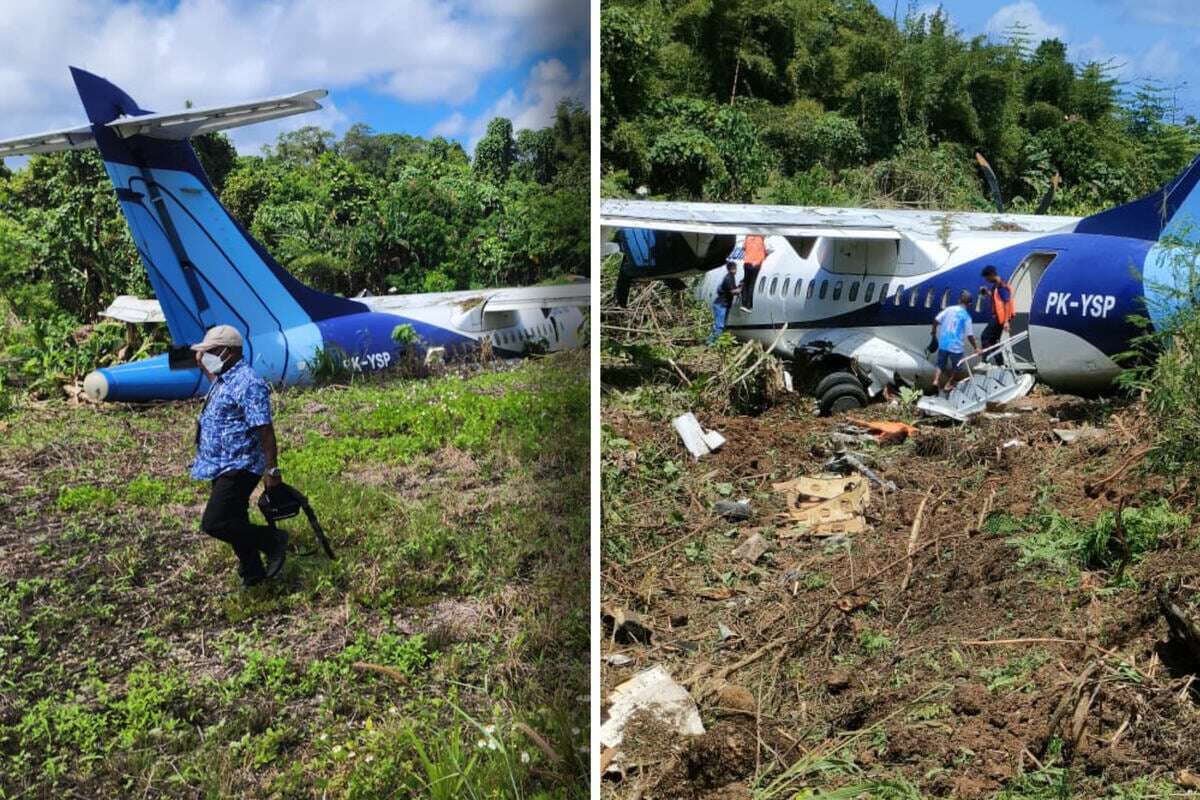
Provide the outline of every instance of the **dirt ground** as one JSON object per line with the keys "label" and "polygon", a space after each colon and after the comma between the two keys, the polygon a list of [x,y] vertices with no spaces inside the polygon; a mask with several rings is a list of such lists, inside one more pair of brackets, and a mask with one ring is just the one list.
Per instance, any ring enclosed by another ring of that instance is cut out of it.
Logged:
{"label": "dirt ground", "polygon": [[[960,426],[920,420],[918,436],[900,444],[855,446],[897,490],[872,489],[866,531],[843,542],[809,535],[777,517],[785,504],[771,483],[821,473],[845,419],[814,417],[810,400],[798,395],[758,416],[699,414],[702,424],[729,440],[721,450],[694,462],[661,410],[644,412],[629,402],[605,403],[603,604],[607,612],[634,611],[650,634],[633,638],[605,617],[601,701],[605,710],[613,688],[651,666],[662,665],[697,700],[707,732],[703,736],[645,735],[633,725],[618,752],[607,752],[603,794],[610,798],[664,798],[816,797],[840,787],[866,787],[846,797],[1101,797],[1123,785],[1121,797],[1181,796],[1200,765],[1200,711],[1193,683],[1197,666],[1169,637],[1156,595],[1160,588],[1187,608],[1196,601],[1199,560],[1193,523],[1129,565],[1123,575],[1024,560],[1013,520],[1032,520],[1052,511],[1083,525],[1122,502],[1134,508],[1167,496],[1172,510],[1193,515],[1194,498],[1141,468],[1146,432],[1135,408],[1042,393],[1012,404],[1021,410]],[[712,505],[721,498],[749,498],[752,518],[739,524],[716,517]],[[753,564],[730,555],[736,546],[757,532],[769,541],[770,550]],[[1052,429],[1092,427],[1103,433],[1064,445]],[[883,419],[905,418],[896,406],[875,405],[856,416]]]}

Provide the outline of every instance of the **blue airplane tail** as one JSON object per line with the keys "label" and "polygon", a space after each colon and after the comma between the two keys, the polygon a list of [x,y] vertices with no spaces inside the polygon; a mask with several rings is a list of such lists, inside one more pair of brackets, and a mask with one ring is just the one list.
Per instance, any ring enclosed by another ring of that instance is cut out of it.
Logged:
{"label": "blue airplane tail", "polygon": [[1108,235],[1156,241],[1169,232],[1170,227],[1177,227],[1184,216],[1194,216],[1193,224],[1200,223],[1200,215],[1195,214],[1200,201],[1195,190],[1200,178],[1200,157],[1196,157],[1186,169],[1160,189],[1142,198],[1085,218],[1078,223],[1075,232]]}
{"label": "blue airplane tail", "polygon": [[368,310],[361,303],[313,290],[292,277],[222,206],[188,139],[167,139],[135,134],[124,138],[106,124],[118,118],[148,115],[129,95],[105,79],[75,67],[70,70],[89,119],[97,145],[136,246],[163,311],[174,345],[181,346],[199,342],[208,328],[220,324],[234,325],[245,338],[254,364],[253,341],[276,342],[281,346],[261,348],[273,364],[254,363],[265,374],[286,377],[302,367],[288,351],[310,339],[319,343],[318,321]]}

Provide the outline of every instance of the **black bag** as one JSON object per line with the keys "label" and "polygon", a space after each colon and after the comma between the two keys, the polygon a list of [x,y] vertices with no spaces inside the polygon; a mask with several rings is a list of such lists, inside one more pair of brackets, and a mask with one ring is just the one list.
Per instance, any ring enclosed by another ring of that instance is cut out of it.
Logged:
{"label": "black bag", "polygon": [[272,530],[276,529],[276,521],[295,517],[303,510],[317,539],[328,557],[334,561],[336,557],[326,536],[317,518],[306,497],[294,487],[282,482],[272,489],[264,489],[258,500],[258,507]]}

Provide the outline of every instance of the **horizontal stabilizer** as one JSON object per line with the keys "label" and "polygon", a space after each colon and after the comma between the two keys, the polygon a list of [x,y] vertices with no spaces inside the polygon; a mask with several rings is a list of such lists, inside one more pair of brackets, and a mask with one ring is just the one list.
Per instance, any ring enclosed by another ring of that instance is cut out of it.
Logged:
{"label": "horizontal stabilizer", "polygon": [[[204,109],[190,109],[180,112],[121,117],[105,125],[123,139],[138,135],[163,140],[184,140],[201,134],[234,128],[316,110],[322,107],[317,101],[327,95],[326,90],[310,90],[296,94]],[[95,141],[90,125],[0,141],[0,158],[94,147]]]}
{"label": "horizontal stabilizer", "polygon": [[0,141],[0,158],[11,156],[28,155],[94,147],[96,143],[90,126],[84,125],[79,127],[43,133]]}

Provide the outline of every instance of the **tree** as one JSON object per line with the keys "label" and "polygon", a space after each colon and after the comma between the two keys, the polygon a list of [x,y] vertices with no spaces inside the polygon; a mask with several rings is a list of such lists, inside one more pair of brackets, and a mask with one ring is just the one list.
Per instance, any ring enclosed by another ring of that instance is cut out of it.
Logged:
{"label": "tree", "polygon": [[238,155],[231,141],[224,133],[212,132],[193,138],[191,142],[201,164],[210,181],[219,194],[223,188],[227,177],[237,165]]}
{"label": "tree", "polygon": [[503,184],[508,178],[516,158],[516,147],[513,137],[512,121],[501,116],[490,120],[485,134],[476,147],[474,166],[474,171],[477,176],[498,185]]}

